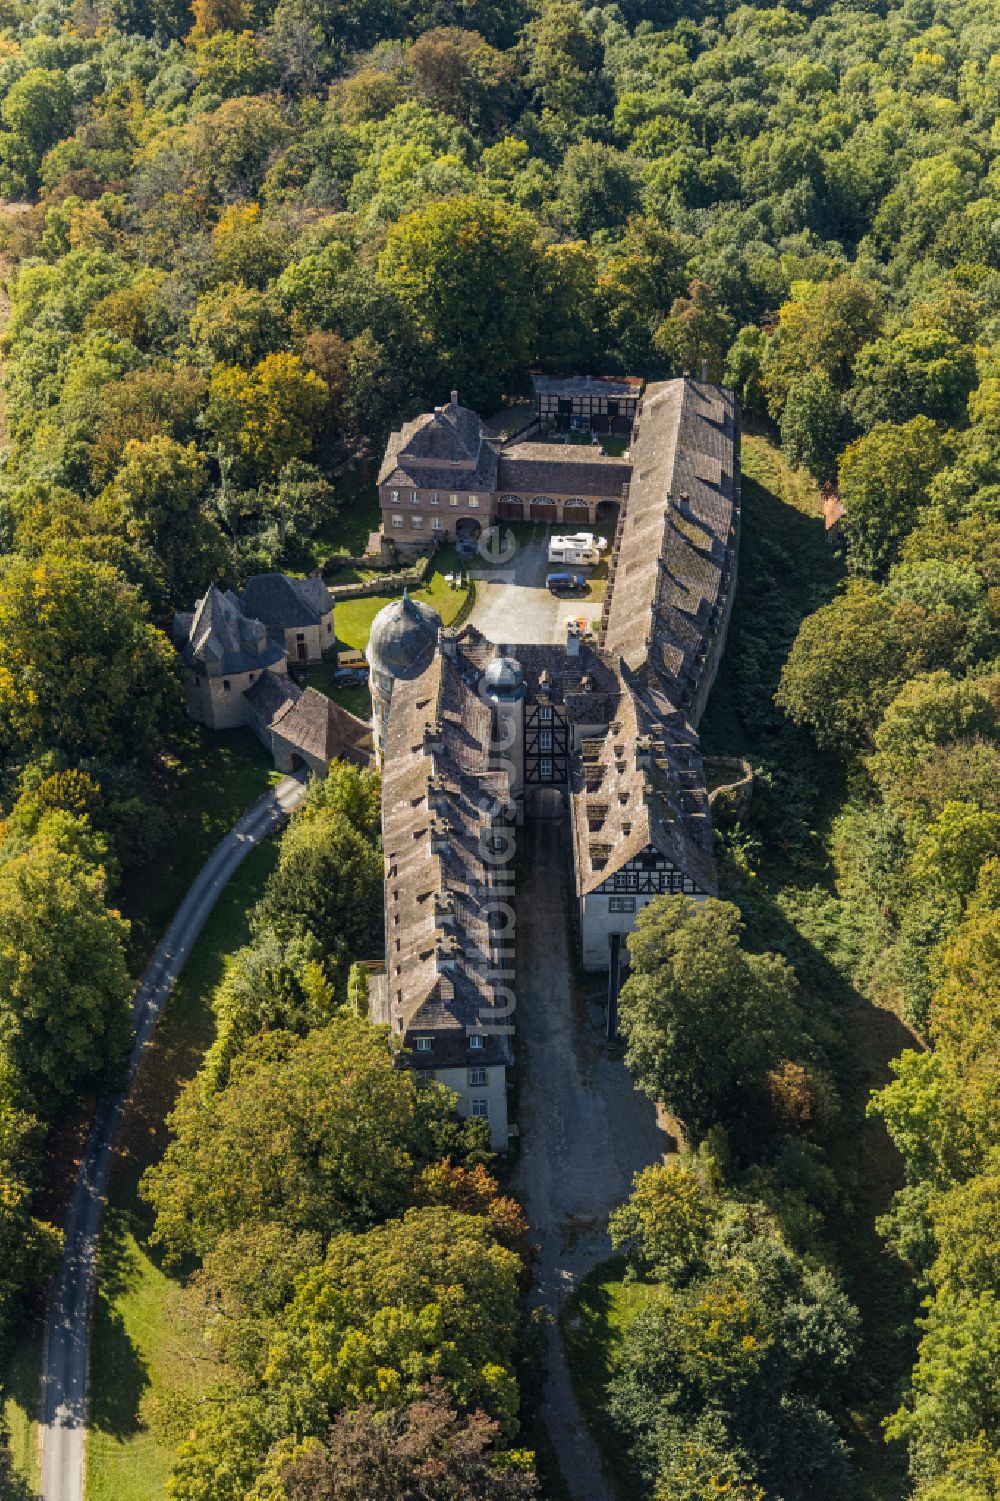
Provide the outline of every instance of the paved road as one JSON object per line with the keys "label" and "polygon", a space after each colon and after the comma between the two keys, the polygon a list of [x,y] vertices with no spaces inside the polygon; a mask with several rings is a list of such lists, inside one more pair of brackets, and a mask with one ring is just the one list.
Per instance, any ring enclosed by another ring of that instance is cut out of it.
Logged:
{"label": "paved road", "polygon": [[497,644],[518,643],[559,644],[566,642],[566,623],[572,618],[583,617],[590,621],[600,616],[600,603],[584,599],[568,599],[551,595],[544,585],[550,566],[547,560],[548,539],[552,529],[538,525],[532,528],[531,540],[520,543],[510,562],[503,562],[483,570],[474,561],[470,570],[476,582],[476,601],[468,619],[489,640]]}
{"label": "paved road", "polygon": [[[95,1294],[99,1235],[115,1135],[126,1091],[100,1103],[92,1123],[67,1214],[63,1261],[51,1296],[47,1319],[42,1389],[42,1501],[83,1501],[90,1314]],[[218,844],[187,893],[150,962],[133,998],[135,1041],[129,1064],[130,1082],[164,1006],[193,945],[225,885],[249,851],[274,832],[305,795],[304,784],[296,777],[287,777],[254,805]]]}
{"label": "paved road", "polygon": [[[612,1253],[606,1229],[608,1212],[627,1197],[635,1171],[663,1157],[671,1142],[657,1124],[653,1104],[633,1089],[628,1071],[599,1045],[602,1035],[598,1007],[586,1009],[574,992],[569,915],[569,856],[564,823],[540,820],[517,831],[527,856],[517,898],[517,1008],[515,1017],[522,1070],[519,1118],[521,1153],[513,1182],[540,1247],[535,1296],[556,1315],[584,1275]],[[542,1413],[572,1501],[608,1501],[609,1493],[597,1455],[575,1400],[557,1325],[549,1330],[549,1368]]]}

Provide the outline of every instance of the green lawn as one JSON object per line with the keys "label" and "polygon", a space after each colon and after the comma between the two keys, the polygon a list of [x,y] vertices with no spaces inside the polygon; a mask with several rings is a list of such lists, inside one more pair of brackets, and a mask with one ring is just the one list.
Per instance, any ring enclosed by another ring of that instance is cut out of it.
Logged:
{"label": "green lawn", "polygon": [[332,677],[337,668],[335,662],[324,662],[307,668],[307,682],[309,686],[329,697],[348,711],[364,721],[370,721],[372,714],[371,694],[367,686],[339,688],[334,686]]}
{"label": "green lawn", "polygon": [[171,1427],[171,1420],[210,1383],[214,1368],[199,1331],[187,1318],[178,1280],[165,1274],[149,1241],[150,1218],[136,1191],[142,1171],[162,1154],[167,1137],[164,1121],[182,1083],[194,1074],[215,1032],[209,997],[224,972],[225,958],[247,939],[247,916],[277,858],[277,844],[273,840],[251,852],[227,886],[188,960],[136,1080],[119,1135],[101,1251],[101,1275],[94,1321],[90,1380],[91,1428],[87,1451],[87,1501],[151,1501],[162,1497],[175,1443],[184,1433]]}
{"label": "green lawn", "polygon": [[[365,596],[336,602],[334,617],[337,640],[345,646],[362,651],[366,650],[372,622],[376,614],[390,601],[400,597],[397,593]],[[444,624],[448,624],[455,618],[465,601],[467,589],[454,587],[446,580],[446,574],[455,573],[459,567],[452,546],[443,546],[438,552],[424,586],[414,592],[414,598],[431,604],[438,612]]]}
{"label": "green lawn", "polygon": [[25,1334],[15,1347],[4,1371],[2,1406],[2,1436],[9,1449],[15,1476],[35,1493],[40,1481],[38,1442],[38,1411],[42,1349],[42,1333],[40,1325]]}
{"label": "green lawn", "polygon": [[604,1462],[607,1477],[622,1501],[637,1493],[635,1483],[624,1461],[622,1437],[612,1426],[607,1413],[606,1386],[614,1370],[621,1338],[633,1319],[658,1294],[654,1284],[639,1280],[625,1280],[625,1259],[616,1257],[593,1269],[567,1303],[560,1318],[560,1327],[576,1396]]}

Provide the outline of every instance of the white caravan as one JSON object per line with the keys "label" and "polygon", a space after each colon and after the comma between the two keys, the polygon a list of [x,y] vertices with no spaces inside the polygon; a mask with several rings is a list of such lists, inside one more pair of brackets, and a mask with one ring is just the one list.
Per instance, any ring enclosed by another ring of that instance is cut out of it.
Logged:
{"label": "white caravan", "polygon": [[550,538],[548,552],[548,564],[560,564],[578,566],[593,566],[600,562],[602,553],[607,547],[606,539],[587,532],[568,535],[554,536]]}

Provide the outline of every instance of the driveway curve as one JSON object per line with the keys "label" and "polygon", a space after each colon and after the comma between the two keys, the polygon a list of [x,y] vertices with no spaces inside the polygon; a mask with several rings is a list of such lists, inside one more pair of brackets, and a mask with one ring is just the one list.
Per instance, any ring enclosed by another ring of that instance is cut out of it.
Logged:
{"label": "driveway curve", "polygon": [[42,1378],[41,1487],[42,1501],[83,1501],[84,1459],[90,1320],[96,1286],[99,1236],[115,1137],[128,1088],[169,995],[194,944],[226,883],[249,852],[273,833],[305,797],[305,786],[298,777],[285,777],[244,814],[213,851],[186,894],[149,963],[133,997],[134,1042],[125,1089],[98,1105],[88,1136],[66,1218],[63,1259],[48,1305]]}

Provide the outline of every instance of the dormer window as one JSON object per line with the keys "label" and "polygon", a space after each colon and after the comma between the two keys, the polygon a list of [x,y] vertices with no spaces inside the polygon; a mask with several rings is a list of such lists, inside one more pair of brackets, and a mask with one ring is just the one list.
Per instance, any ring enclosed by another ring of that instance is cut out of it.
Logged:
{"label": "dormer window", "polygon": [[416,1051],[421,1052],[430,1052],[433,1048],[433,1037],[422,1036],[424,1037],[417,1037],[415,1043]]}
{"label": "dormer window", "polygon": [[480,1050],[484,1048],[485,1037],[481,1034],[472,1034],[469,1039],[469,1047],[473,1050]]}

